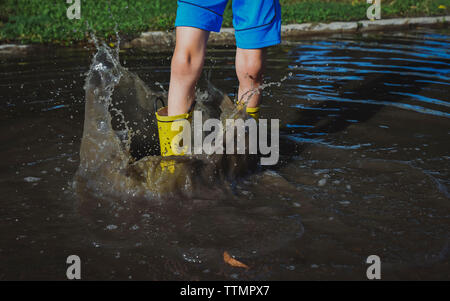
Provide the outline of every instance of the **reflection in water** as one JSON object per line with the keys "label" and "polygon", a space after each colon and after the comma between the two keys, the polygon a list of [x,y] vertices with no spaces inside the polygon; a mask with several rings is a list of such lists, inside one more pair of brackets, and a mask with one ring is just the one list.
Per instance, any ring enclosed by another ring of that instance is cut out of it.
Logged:
{"label": "reflection in water", "polygon": [[[448,30],[420,30],[358,35],[346,34],[292,41],[269,50],[268,82],[275,82],[292,73],[280,86],[274,85],[264,90],[261,118],[279,118],[281,127],[280,163],[270,168],[258,167],[245,176],[235,168],[232,160],[206,161],[202,158],[180,159],[183,173],[172,181],[161,180],[160,158],[155,147],[151,99],[164,94],[158,85],[167,88],[169,77],[169,54],[144,54],[129,50],[120,54],[125,70],[118,64],[107,66],[107,70],[120,69],[121,75],[99,80],[92,76],[86,83],[86,96],[83,87],[90,62],[88,52],[77,49],[57,49],[25,58],[1,58],[0,86],[2,154],[1,183],[2,198],[1,215],[0,279],[65,279],[64,259],[71,254],[79,255],[83,263],[83,279],[365,279],[365,258],[373,253],[381,257],[383,279],[448,279],[449,187],[449,154],[450,116],[448,95],[450,62]],[[234,50],[229,48],[209,49],[206,65],[212,72],[212,82],[224,91],[234,91],[237,85],[233,63]],[[93,104],[109,90],[89,89],[91,83],[106,85],[119,80],[111,95],[112,108]],[[249,270],[234,268],[222,262],[224,250],[249,266]],[[178,192],[160,197],[156,188],[161,186]],[[92,133],[91,139],[82,139],[83,127]],[[72,190],[72,179],[78,168],[79,180]],[[150,170],[151,181],[141,176]],[[237,162],[243,173],[248,167]]]}

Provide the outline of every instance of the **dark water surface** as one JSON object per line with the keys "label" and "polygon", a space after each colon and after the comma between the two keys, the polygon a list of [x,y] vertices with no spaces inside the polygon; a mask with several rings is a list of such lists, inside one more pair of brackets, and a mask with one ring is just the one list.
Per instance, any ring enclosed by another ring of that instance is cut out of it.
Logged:
{"label": "dark water surface", "polygon": [[[366,258],[373,253],[381,258],[383,279],[449,279],[450,165],[450,31],[446,29],[419,29],[408,32],[373,33],[366,35],[338,35],[290,41],[269,50],[268,82],[275,82],[292,73],[290,78],[265,90],[261,118],[280,118],[281,154],[279,165],[259,170],[244,178],[224,184],[224,190],[205,188],[205,193],[190,199],[135,200],[132,196],[107,199],[95,194],[86,199],[74,192],[72,182],[79,163],[79,153],[84,121],[84,81],[94,52],[83,49],[48,49],[24,57],[0,58],[0,141],[0,279],[66,279],[66,257],[76,253],[82,260],[82,279],[181,279],[185,280],[218,279],[290,279],[366,279]],[[137,74],[151,87],[158,91],[158,82],[168,88],[170,53],[146,54],[129,50],[120,53],[122,64]],[[212,70],[212,82],[222,90],[231,94],[236,88],[233,47],[209,49],[206,68]],[[231,267],[223,262],[224,250],[249,266],[249,270]]]}

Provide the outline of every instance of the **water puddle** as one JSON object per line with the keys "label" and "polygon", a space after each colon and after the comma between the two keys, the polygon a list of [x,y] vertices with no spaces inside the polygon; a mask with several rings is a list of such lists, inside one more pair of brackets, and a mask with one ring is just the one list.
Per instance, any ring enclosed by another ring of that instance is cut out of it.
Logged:
{"label": "water puddle", "polygon": [[[268,84],[262,92],[261,118],[280,118],[280,161],[276,166],[263,167],[250,157],[226,155],[180,157],[173,162],[175,173],[161,167],[153,105],[157,98],[165,98],[170,72],[170,53],[149,54],[130,50],[117,52],[104,45],[94,49],[55,49],[23,57],[1,58],[0,84],[1,144],[0,153],[3,158],[0,181],[2,205],[0,209],[0,279],[65,279],[65,259],[72,254],[79,255],[83,263],[83,279],[215,280],[306,279],[365,279],[365,259],[373,253],[381,257],[383,279],[447,279],[449,218],[450,122],[448,29],[418,29],[406,32],[369,33],[361,35],[343,34],[292,41],[269,50],[266,79]],[[211,77],[202,79],[199,87],[197,107],[205,115],[222,119],[237,113],[231,100],[237,85],[234,67],[234,50],[226,47],[209,48],[205,66]],[[224,262],[224,251],[250,267],[246,269],[233,267]]]}

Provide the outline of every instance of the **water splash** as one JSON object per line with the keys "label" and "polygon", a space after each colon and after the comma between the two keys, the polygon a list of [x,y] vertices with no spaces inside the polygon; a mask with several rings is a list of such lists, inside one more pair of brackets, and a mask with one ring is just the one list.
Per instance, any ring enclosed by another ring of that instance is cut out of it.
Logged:
{"label": "water splash", "polygon": [[[154,117],[156,100],[167,98],[167,92],[156,92],[147,86],[139,77],[122,66],[119,61],[119,52],[107,46],[105,42],[100,42],[92,36],[97,50],[86,78],[85,89],[86,96],[84,128],[80,152],[80,165],[76,175],[75,185],[80,192],[91,191],[100,194],[143,196],[150,199],[167,195],[179,194],[193,196],[196,189],[207,190],[207,187],[224,186],[222,181],[246,173],[254,163],[245,156],[222,155],[198,156],[185,156],[171,159],[159,157],[159,147],[156,121]],[[222,120],[244,114],[242,111],[236,111],[235,106],[228,96],[212,85],[208,78],[200,81],[196,94],[197,102],[194,110],[202,110],[204,118],[217,118]]]}

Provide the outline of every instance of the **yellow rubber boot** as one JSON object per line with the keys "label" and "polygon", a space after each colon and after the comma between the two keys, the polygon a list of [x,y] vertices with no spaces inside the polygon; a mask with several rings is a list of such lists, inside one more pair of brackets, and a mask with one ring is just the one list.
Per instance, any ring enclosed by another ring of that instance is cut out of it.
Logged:
{"label": "yellow rubber boot", "polygon": [[192,112],[190,113],[182,114],[174,116],[167,116],[167,107],[163,107],[155,113],[156,116],[158,129],[160,146],[161,150],[161,156],[165,157],[170,156],[181,156],[187,153],[188,149],[188,145],[178,146],[183,136],[183,131],[185,130],[189,131],[189,138],[190,136],[190,124],[192,117]]}
{"label": "yellow rubber boot", "polygon": [[246,113],[251,117],[254,118],[258,123],[259,117],[259,111],[260,107],[259,106],[257,107],[251,108],[247,107],[246,109]]}

